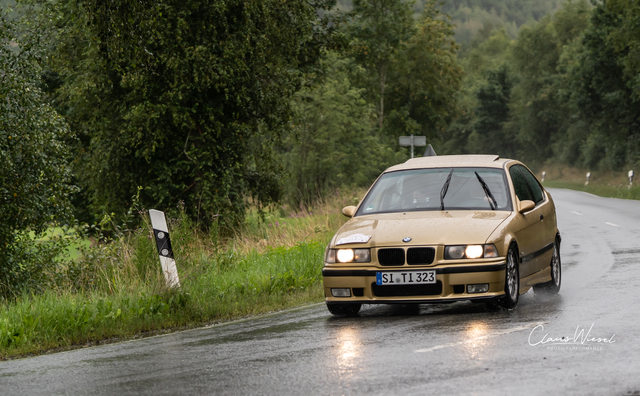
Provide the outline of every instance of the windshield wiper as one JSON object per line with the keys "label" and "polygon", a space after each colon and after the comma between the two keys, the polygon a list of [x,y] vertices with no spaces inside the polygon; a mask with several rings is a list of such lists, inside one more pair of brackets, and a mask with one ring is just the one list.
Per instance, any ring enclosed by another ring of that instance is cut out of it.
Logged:
{"label": "windshield wiper", "polygon": [[481,176],[476,172],[474,172],[482,186],[483,189],[487,197],[491,199],[492,200],[488,202],[492,210],[496,210],[498,205],[496,200],[490,190],[488,186]]}
{"label": "windshield wiper", "polygon": [[441,206],[440,210],[444,210],[444,198],[448,190],[448,189],[454,169],[452,168],[441,190],[440,196],[441,200]]}

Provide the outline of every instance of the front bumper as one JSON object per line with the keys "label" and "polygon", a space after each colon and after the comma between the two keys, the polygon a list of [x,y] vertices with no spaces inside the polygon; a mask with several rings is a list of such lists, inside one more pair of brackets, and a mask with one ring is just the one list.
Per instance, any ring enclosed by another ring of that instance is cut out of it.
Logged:
{"label": "front bumper", "polygon": [[[505,274],[506,265],[504,260],[497,262],[491,263],[420,267],[411,266],[393,267],[355,267],[325,266],[322,271],[325,296],[327,303],[361,303],[368,304],[385,303],[442,303],[466,300],[476,300],[493,299],[504,296]],[[420,269],[436,271],[436,284],[426,285],[412,285],[384,286],[376,285],[376,273],[381,271],[388,272],[400,272]],[[489,284],[489,290],[484,293],[467,293],[468,284]],[[332,297],[331,288],[351,288],[351,297]]]}

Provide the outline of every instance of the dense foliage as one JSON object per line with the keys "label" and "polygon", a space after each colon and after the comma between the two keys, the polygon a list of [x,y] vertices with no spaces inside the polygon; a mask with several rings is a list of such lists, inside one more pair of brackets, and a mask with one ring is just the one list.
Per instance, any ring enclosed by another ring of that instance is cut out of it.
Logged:
{"label": "dense foliage", "polygon": [[[450,16],[455,26],[455,40],[459,43],[466,45],[473,41],[482,30],[487,27],[504,28],[510,37],[517,37],[519,30],[523,25],[532,23],[557,10],[564,0],[441,0],[442,12]],[[429,6],[430,0],[414,0],[413,9],[417,14]],[[352,10],[356,0],[338,0],[339,7],[344,10]]]}
{"label": "dense foliage", "polygon": [[400,52],[414,33],[415,28],[412,16],[411,4],[396,0],[355,0],[351,14],[352,20],[348,27],[349,36],[352,40],[353,53],[357,62],[364,68],[365,72],[360,83],[365,87],[369,99],[376,104],[378,119],[378,127],[381,131],[384,127],[385,109],[385,91],[388,84],[388,76],[392,71],[393,66],[397,66]]}
{"label": "dense foliage", "polygon": [[502,27],[513,38],[517,37],[520,28],[526,24],[531,24],[552,13],[558,9],[564,1],[560,0],[445,0],[442,11],[449,14],[457,27],[455,39],[459,42],[465,44],[470,43],[483,26],[489,25],[498,28]]}
{"label": "dense foliage", "polygon": [[354,83],[364,88],[365,98],[376,106],[378,128],[393,137],[410,134],[436,136],[457,114],[457,98],[461,77],[461,70],[455,60],[458,47],[453,38],[453,28],[447,16],[440,13],[439,6],[433,1],[426,2],[416,22],[412,16],[412,3],[395,0],[377,0],[371,1],[355,0],[350,15],[352,19],[348,26],[348,36],[351,40],[351,52],[357,64],[361,66],[360,73],[355,73]]}
{"label": "dense foliage", "polygon": [[463,72],[456,59],[458,46],[453,38],[453,27],[447,15],[441,13],[438,4],[434,1],[424,3],[424,9],[417,19],[416,32],[402,48],[401,56],[396,59],[396,67],[391,70],[391,84],[388,96],[388,105],[389,113],[387,125],[387,134],[395,137],[403,135],[425,135],[431,141],[442,138],[442,133],[452,120],[460,114],[459,96]]}
{"label": "dense foliage", "polygon": [[67,147],[65,143],[71,137],[67,123],[44,101],[40,86],[40,63],[42,56],[36,44],[38,37],[27,31],[19,36],[15,30],[12,22],[0,12],[0,242],[0,296],[7,296],[9,290],[28,286],[42,270],[43,261],[52,259],[58,247],[42,243],[33,243],[29,231],[40,237],[52,221],[68,219],[70,212],[69,196],[73,191],[70,181],[71,175],[66,160]]}
{"label": "dense foliage", "polygon": [[348,50],[341,54],[334,52],[328,52],[322,64],[326,69],[326,76],[319,84],[305,89],[294,97],[293,129],[288,133],[281,147],[281,157],[289,176],[284,181],[287,201],[296,205],[303,203],[307,205],[340,187],[366,187],[387,167],[407,159],[407,152],[397,146],[398,135],[427,135],[431,139],[439,139],[447,125],[459,112],[459,89],[463,73],[456,61],[457,46],[453,38],[452,25],[435,2],[426,3],[422,13],[414,21],[410,4],[397,0],[376,0],[372,1],[355,1],[344,33],[349,42]]}
{"label": "dense foliage", "polygon": [[285,184],[285,192],[287,201],[297,207],[301,204],[309,206],[320,198],[335,193],[335,189],[342,187],[350,188],[369,185],[385,167],[403,161],[404,155],[391,146],[374,125],[376,116],[374,106],[363,98],[364,89],[354,86],[350,79],[350,69],[354,67],[352,59],[339,58],[337,53],[329,53],[324,63],[328,65],[327,77],[321,85],[306,88],[294,96],[294,115],[292,128],[284,137],[280,154],[288,174]]}
{"label": "dense foliage", "polygon": [[206,226],[216,215],[229,226],[242,221],[248,195],[261,205],[279,199],[279,166],[272,158],[272,144],[287,125],[291,114],[290,97],[301,87],[303,75],[316,64],[323,48],[331,44],[331,28],[316,10],[328,5],[322,1],[238,1],[216,2],[196,0],[131,1],[123,0],[113,2],[61,0],[48,8],[57,17],[56,38],[52,66],[65,83],[57,92],[58,104],[80,136],[76,152],[75,171],[93,213],[108,212],[123,213],[131,203],[130,199],[138,186],[143,187],[140,199],[145,207],[171,208],[183,201],[188,213]]}
{"label": "dense foliage", "polygon": [[516,40],[511,40],[503,29],[488,29],[481,31],[461,61],[468,72],[464,84],[466,114],[451,125],[448,136],[439,147],[443,153],[474,152],[515,156],[537,166],[551,159],[567,164],[594,169],[618,170],[640,164],[638,153],[640,148],[640,112],[638,105],[640,90],[638,83],[639,58],[635,45],[640,14],[637,4],[631,1],[606,1],[592,4],[582,0],[566,2],[555,14],[543,17],[539,22],[523,28]]}

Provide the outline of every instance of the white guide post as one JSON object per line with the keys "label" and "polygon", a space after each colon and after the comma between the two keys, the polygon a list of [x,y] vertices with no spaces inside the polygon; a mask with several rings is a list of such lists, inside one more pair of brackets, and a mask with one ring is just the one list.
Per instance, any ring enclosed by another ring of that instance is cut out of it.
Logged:
{"label": "white guide post", "polygon": [[164,212],[152,209],[149,212],[149,213],[162,269],[165,278],[166,284],[169,288],[176,287],[180,287],[179,279],[171,245],[168,229]]}

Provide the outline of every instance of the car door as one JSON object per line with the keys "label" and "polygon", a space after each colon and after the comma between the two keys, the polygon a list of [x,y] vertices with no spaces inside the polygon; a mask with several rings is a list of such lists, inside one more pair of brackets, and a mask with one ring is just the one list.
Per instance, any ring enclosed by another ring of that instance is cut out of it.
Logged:
{"label": "car door", "polygon": [[529,211],[518,215],[520,218],[518,229],[514,231],[518,245],[521,262],[520,267],[520,277],[522,278],[530,275],[538,271],[538,252],[541,246],[544,245],[544,224],[543,222],[545,209],[543,204],[544,198],[534,194],[521,168],[527,169],[517,163],[509,168],[509,173],[514,187],[514,191],[519,201],[530,200],[537,204],[535,207]]}
{"label": "car door", "polygon": [[539,213],[540,225],[538,232],[541,233],[536,237],[539,241],[534,252],[535,256],[533,265],[535,272],[542,270],[550,265],[552,254],[553,243],[555,238],[555,209],[551,200],[546,195],[543,188],[533,174],[525,167],[521,165],[517,165],[518,169],[524,176],[529,186],[534,197],[534,202],[536,202],[536,209]]}

